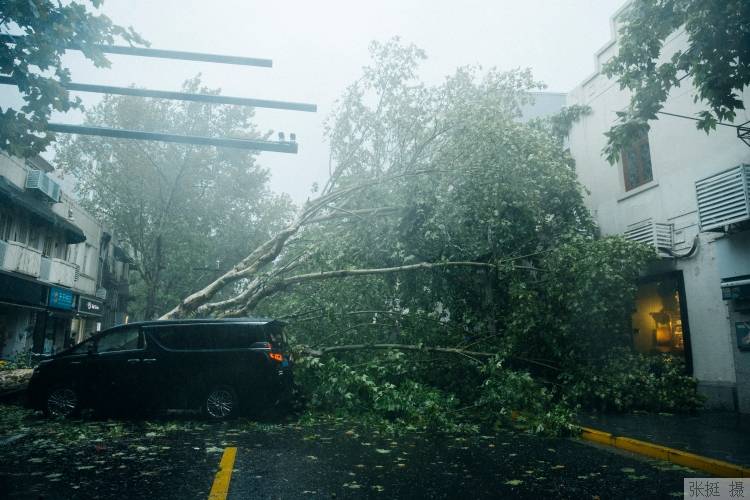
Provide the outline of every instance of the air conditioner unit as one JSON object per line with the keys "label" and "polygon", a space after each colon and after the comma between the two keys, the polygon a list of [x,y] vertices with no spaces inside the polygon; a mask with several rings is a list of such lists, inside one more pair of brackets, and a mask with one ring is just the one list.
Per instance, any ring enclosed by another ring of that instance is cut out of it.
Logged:
{"label": "air conditioner unit", "polygon": [[700,227],[702,231],[723,231],[728,225],[750,220],[750,165],[742,164],[696,181],[696,194]]}
{"label": "air conditioner unit", "polygon": [[628,226],[624,234],[625,238],[634,241],[646,244],[655,248],[661,254],[666,254],[663,250],[667,250],[671,251],[673,247],[673,224],[655,222],[650,218]]}
{"label": "air conditioner unit", "polygon": [[60,201],[60,186],[55,181],[51,179],[42,171],[33,169],[28,172],[25,185],[26,189],[34,190],[43,194],[56,203]]}
{"label": "air conditioner unit", "polygon": [[107,296],[107,290],[101,287],[96,290],[95,295],[98,298],[102,300],[106,300]]}

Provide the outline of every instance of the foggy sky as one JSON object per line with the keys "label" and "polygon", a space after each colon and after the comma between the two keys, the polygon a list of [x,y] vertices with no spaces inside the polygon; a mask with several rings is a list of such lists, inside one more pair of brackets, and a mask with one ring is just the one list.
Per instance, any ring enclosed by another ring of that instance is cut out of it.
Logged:
{"label": "foggy sky", "polygon": [[[75,82],[178,90],[183,80],[202,72],[204,85],[221,88],[224,95],[317,103],[318,113],[256,109],[256,121],[260,130],[296,132],[300,146],[299,154],[262,153],[258,161],[272,172],[271,189],[289,193],[295,201],[303,201],[309,194],[312,183],[326,178],[329,151],[323,135],[323,123],[342,90],[359,76],[361,67],[369,62],[367,46],[373,40],[384,41],[396,35],[428,52],[421,74],[427,82],[437,83],[461,65],[473,64],[504,69],[531,67],[536,79],[546,82],[550,91],[568,92],[594,71],[594,52],[610,39],[609,18],[625,0],[418,0],[384,0],[380,1],[332,0],[265,2],[234,0],[106,0],[102,11],[117,24],[131,25],[156,48],[269,58],[273,60],[274,68],[259,68],[109,55],[112,69],[96,69],[75,51],[66,55]],[[0,104],[4,107],[14,101],[10,87],[1,87]],[[56,122],[81,123],[80,113],[53,117]],[[85,104],[91,105],[99,99],[97,94],[79,93]]]}

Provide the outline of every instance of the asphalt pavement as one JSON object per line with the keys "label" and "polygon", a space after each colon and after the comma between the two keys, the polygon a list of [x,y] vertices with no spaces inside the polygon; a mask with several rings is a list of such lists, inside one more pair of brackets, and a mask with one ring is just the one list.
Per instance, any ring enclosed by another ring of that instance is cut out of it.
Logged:
{"label": "asphalt pavement", "polygon": [[217,485],[219,465],[229,448],[237,449],[229,469],[224,472],[228,499],[361,498],[641,498],[681,498],[684,477],[701,477],[700,473],[664,462],[650,461],[596,447],[575,440],[542,438],[506,429],[487,435],[442,435],[438,433],[411,432],[395,437],[342,420],[329,420],[306,424],[297,422],[263,423],[243,420],[217,424],[184,417],[178,419],[47,421],[12,405],[0,405],[0,497],[8,499],[206,499]]}

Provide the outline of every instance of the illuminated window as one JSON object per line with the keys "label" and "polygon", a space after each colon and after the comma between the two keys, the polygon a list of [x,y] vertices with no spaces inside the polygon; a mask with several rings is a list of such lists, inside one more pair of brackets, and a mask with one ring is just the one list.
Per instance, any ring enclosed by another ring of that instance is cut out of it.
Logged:
{"label": "illuminated window", "polygon": [[652,168],[648,136],[645,132],[642,136],[632,142],[624,149],[621,157],[622,161],[625,190],[629,191],[653,180]]}
{"label": "illuminated window", "polygon": [[684,357],[688,349],[684,321],[684,306],[681,302],[680,283],[679,279],[673,275],[667,275],[640,285],[636,296],[635,309],[632,318],[634,347],[637,351],[645,353],[668,353]]}

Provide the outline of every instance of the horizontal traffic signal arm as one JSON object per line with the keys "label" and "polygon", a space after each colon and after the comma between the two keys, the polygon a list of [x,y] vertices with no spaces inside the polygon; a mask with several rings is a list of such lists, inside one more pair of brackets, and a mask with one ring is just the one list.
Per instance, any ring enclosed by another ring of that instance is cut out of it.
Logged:
{"label": "horizontal traffic signal arm", "polygon": [[297,154],[298,150],[298,143],[291,141],[273,141],[227,138],[216,138],[200,136],[183,135],[122,129],[53,123],[47,123],[47,130],[52,132],[99,136],[128,139],[145,140],[221,147]]}
{"label": "horizontal traffic signal arm", "polygon": [[[182,51],[168,50],[129,46],[105,45],[97,45],[96,47],[103,52],[108,53],[133,56],[172,59],[238,65],[262,67],[272,67],[272,60],[268,59],[237,56],[232,56],[202,53]],[[0,34],[0,42],[7,43],[16,43],[24,38],[24,35]],[[80,47],[71,45],[64,47],[68,50],[80,50]]]}
{"label": "horizontal traffic signal arm", "polygon": [[[110,94],[189,101],[217,104],[246,106],[309,112],[317,112],[317,106],[313,104],[291,102],[227,96],[145,89],[130,87],[123,87],[69,82],[61,85],[68,90],[75,91]],[[0,84],[16,86],[16,82],[9,76],[0,76]]]}

